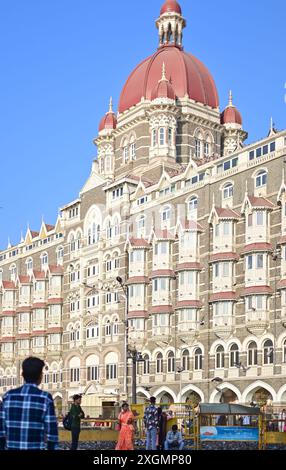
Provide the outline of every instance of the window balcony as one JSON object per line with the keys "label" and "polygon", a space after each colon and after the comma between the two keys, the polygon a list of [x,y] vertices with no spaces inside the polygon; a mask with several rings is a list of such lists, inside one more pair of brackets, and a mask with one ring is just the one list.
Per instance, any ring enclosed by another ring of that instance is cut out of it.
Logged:
{"label": "window balcony", "polygon": [[18,332],[19,334],[28,333],[30,332],[30,323],[26,322],[26,323],[19,322],[18,328]]}
{"label": "window balcony", "polygon": [[220,315],[218,316],[214,316],[213,321],[213,328],[216,335],[220,338],[226,340],[230,335],[233,331],[235,326],[235,320],[233,316],[231,315]]}
{"label": "window balcony", "polygon": [[170,326],[153,326],[152,331],[153,340],[154,339],[160,340],[167,339],[168,339],[170,335]]}
{"label": "window balcony", "polygon": [[4,337],[13,337],[14,332],[14,328],[13,326],[11,327],[9,326],[5,327],[7,326],[2,326],[1,331],[1,336]]}
{"label": "window balcony", "polygon": [[45,324],[45,322],[44,321],[40,321],[38,322],[33,322],[32,325],[32,331],[44,331],[46,329]]}
{"label": "window balcony", "polygon": [[62,348],[61,344],[49,344],[47,347],[48,352],[61,352]]}
{"label": "window balcony", "polygon": [[48,317],[48,328],[59,327],[61,327],[61,316],[59,315],[60,316]]}
{"label": "window balcony", "polygon": [[46,346],[33,346],[32,348],[33,354],[45,354],[46,352],[46,348],[47,350]]}
{"label": "window balcony", "polygon": [[267,328],[269,324],[268,312],[263,310],[252,310],[246,312],[246,325],[247,329],[253,333],[253,334],[258,335],[262,334]]}
{"label": "window balcony", "polygon": [[30,296],[19,295],[19,302],[18,300],[19,306],[26,306],[31,304],[31,296],[29,295]]}
{"label": "window balcony", "polygon": [[10,361],[14,359],[14,353],[12,352],[1,352],[1,359],[5,361]]}

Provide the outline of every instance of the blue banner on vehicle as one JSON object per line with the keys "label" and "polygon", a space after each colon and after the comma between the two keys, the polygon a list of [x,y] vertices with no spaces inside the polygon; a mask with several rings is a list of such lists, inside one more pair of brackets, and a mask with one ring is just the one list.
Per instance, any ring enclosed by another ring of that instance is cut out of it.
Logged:
{"label": "blue banner on vehicle", "polygon": [[230,426],[229,427],[225,426],[216,426],[218,427],[210,426],[205,426],[200,428],[200,437],[202,441],[259,441],[259,429],[250,427]]}

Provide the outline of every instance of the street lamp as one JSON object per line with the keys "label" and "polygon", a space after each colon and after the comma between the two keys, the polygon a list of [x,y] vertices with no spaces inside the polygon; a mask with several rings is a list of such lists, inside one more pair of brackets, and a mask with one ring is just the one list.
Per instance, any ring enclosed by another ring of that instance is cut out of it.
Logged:
{"label": "street lamp", "polygon": [[129,298],[129,290],[127,285],[125,284],[120,276],[116,276],[116,280],[119,284],[124,294],[125,298],[125,302],[124,321],[123,321],[125,329],[124,340],[124,386],[123,391],[126,396],[127,396],[128,386],[128,360],[127,362],[128,354],[128,320]]}
{"label": "street lamp", "polygon": [[135,349],[128,349],[128,354],[127,358],[132,360],[132,404],[136,404],[137,402],[137,363],[140,362],[145,362],[144,358],[143,358],[141,353],[139,352],[134,348]]}
{"label": "street lamp", "polygon": [[276,324],[277,310],[277,294],[278,290],[277,287],[277,282],[278,260],[282,260],[280,248],[279,250],[277,243],[276,246],[272,254],[272,259],[274,263],[275,261],[274,283],[274,320],[273,331],[274,335],[273,350],[271,353],[273,352],[273,357],[274,373],[275,375],[276,363],[276,342],[277,328]]}

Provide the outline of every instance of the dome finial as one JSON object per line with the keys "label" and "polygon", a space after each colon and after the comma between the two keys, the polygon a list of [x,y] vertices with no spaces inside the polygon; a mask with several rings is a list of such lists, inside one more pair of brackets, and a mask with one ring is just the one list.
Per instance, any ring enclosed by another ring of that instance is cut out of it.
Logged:
{"label": "dome finial", "polygon": [[113,99],[114,98],[110,97],[109,106],[109,113],[113,113]]}
{"label": "dome finial", "polygon": [[229,93],[229,102],[228,106],[233,106],[233,97],[232,90],[230,90]]}

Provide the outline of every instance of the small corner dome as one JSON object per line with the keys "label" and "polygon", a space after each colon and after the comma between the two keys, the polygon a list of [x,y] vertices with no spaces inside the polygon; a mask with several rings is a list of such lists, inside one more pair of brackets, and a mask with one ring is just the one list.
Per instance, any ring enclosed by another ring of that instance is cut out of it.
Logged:
{"label": "small corner dome", "polygon": [[181,15],[182,13],[181,7],[180,7],[179,3],[175,0],[166,0],[164,4],[161,8],[160,15],[162,15],[166,13],[177,13]]}

